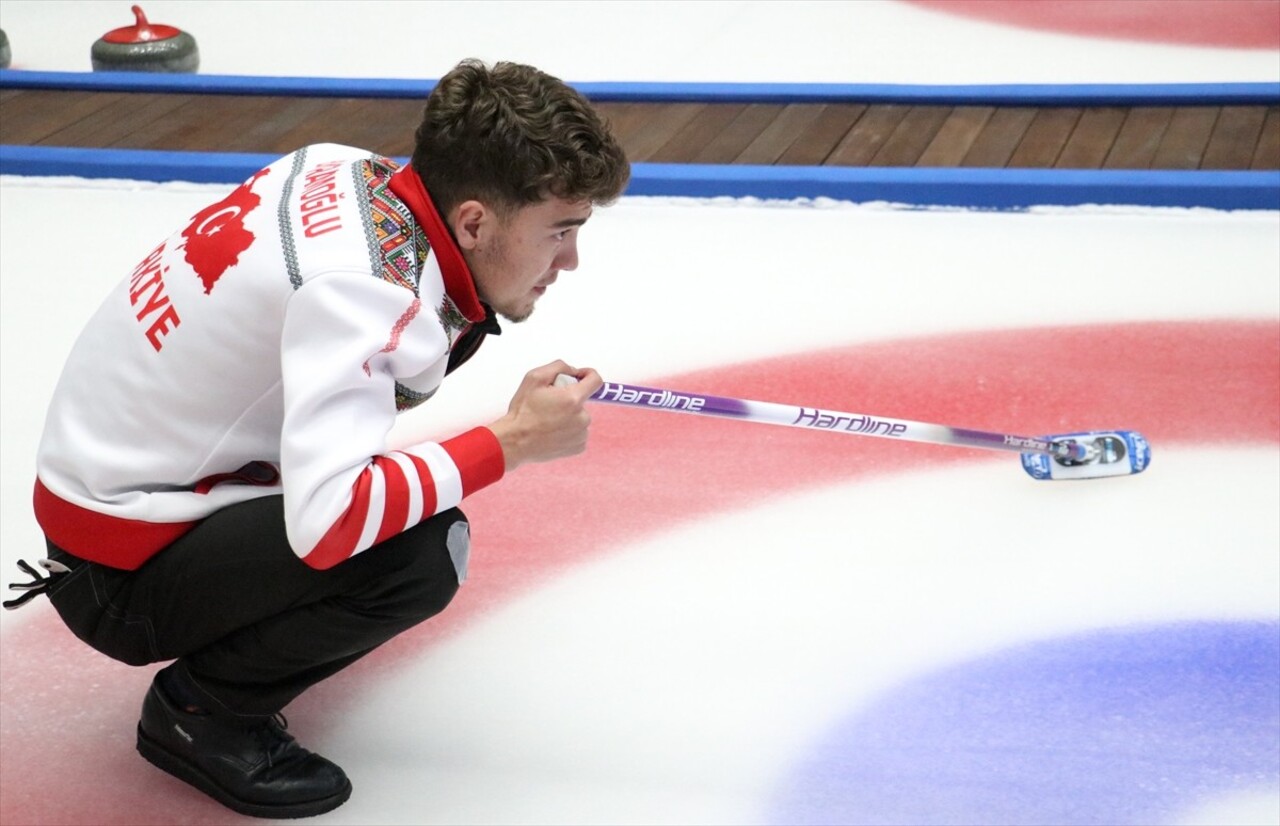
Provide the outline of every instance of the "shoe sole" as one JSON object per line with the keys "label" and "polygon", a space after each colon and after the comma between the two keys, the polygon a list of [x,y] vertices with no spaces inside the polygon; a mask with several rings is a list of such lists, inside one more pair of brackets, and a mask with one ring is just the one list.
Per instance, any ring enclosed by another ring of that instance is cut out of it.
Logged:
{"label": "shoe sole", "polygon": [[198,789],[227,807],[239,813],[262,818],[289,819],[315,816],[335,809],[348,800],[353,790],[350,782],[338,793],[317,800],[288,804],[261,804],[245,801],[232,795],[198,767],[170,752],[146,734],[139,724],[137,732],[137,749],[143,758],[158,768]]}

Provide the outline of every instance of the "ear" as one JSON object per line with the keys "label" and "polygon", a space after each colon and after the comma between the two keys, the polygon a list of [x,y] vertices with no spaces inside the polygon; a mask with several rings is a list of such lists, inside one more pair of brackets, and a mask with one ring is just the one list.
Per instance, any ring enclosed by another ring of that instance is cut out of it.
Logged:
{"label": "ear", "polygon": [[469,251],[482,247],[487,241],[495,215],[486,205],[477,200],[469,200],[460,204],[452,210],[449,223],[460,248]]}

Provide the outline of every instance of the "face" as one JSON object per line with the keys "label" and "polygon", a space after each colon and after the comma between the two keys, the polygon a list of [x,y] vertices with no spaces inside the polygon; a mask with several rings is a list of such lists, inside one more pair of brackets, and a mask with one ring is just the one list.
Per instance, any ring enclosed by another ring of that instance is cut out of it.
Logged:
{"label": "face", "polygon": [[508,321],[519,322],[529,317],[537,301],[557,279],[560,271],[576,269],[578,263],[577,238],[579,229],[592,214],[591,202],[550,198],[501,216],[478,201],[467,201],[455,209],[453,224],[460,248],[472,272],[479,297]]}

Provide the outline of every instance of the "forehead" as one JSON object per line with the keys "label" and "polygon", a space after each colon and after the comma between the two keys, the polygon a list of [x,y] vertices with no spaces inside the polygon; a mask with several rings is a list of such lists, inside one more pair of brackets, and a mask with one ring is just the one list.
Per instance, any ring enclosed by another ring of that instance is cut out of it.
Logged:
{"label": "forehead", "polygon": [[593,205],[588,200],[570,201],[552,196],[539,202],[522,207],[517,213],[517,221],[529,227],[566,227],[580,225],[592,215]]}

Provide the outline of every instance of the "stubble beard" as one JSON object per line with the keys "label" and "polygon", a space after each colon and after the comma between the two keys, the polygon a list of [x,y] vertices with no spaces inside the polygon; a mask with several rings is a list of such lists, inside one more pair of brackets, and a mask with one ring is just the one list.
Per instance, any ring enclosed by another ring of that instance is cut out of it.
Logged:
{"label": "stubble beard", "polygon": [[495,310],[505,321],[516,324],[524,322],[532,315],[535,308],[531,307],[526,311],[519,314],[508,313],[495,308]]}
{"label": "stubble beard", "polygon": [[[484,260],[482,265],[496,272],[505,267],[507,258],[507,244],[505,238],[499,237],[495,241],[492,247],[480,253]],[[518,324],[527,320],[532,314],[535,308],[532,304],[522,311],[518,311],[492,304],[491,305],[495,313],[507,322]]]}

